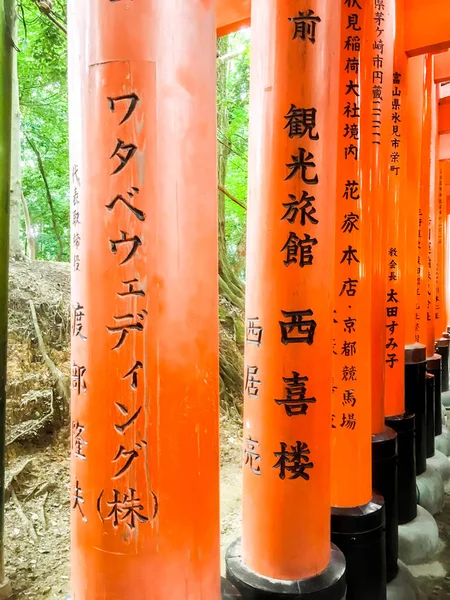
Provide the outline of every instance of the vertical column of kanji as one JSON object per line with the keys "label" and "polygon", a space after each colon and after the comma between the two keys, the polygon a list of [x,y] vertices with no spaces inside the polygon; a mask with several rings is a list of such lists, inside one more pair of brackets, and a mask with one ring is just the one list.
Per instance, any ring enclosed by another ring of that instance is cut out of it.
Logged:
{"label": "vertical column of kanji", "polygon": [[443,174],[444,170],[443,161],[438,161],[438,186],[436,198],[436,211],[435,215],[436,221],[435,237],[434,241],[436,249],[435,291],[435,295],[434,299],[435,303],[434,311],[435,321],[435,338],[439,339],[446,328],[443,291],[444,277],[443,271],[444,267],[444,251],[443,247],[444,235],[444,185]]}
{"label": "vertical column of kanji", "polygon": [[392,287],[386,290],[387,270],[386,254],[388,249],[387,214],[387,198],[388,176],[391,151],[392,119],[392,90],[395,22],[395,0],[372,0],[367,19],[367,33],[364,39],[362,65],[362,89],[363,99],[361,108],[362,140],[361,149],[363,166],[361,188],[370,191],[370,215],[372,250],[371,335],[372,354],[371,358],[372,378],[372,429],[373,487],[384,496],[386,508],[387,579],[391,580],[397,573],[398,537],[397,496],[397,472],[396,437],[395,432],[385,426],[384,385],[385,380],[386,324],[386,307],[398,307],[398,294]]}
{"label": "vertical column of kanji", "polygon": [[84,92],[87,84],[87,68],[86,41],[88,22],[87,4],[69,0],[67,8],[68,36],[69,142],[70,146],[70,196],[71,218],[71,295],[72,302],[71,315],[72,334],[71,353],[71,542],[73,575],[72,586],[74,598],[88,598],[87,594],[77,594],[78,581],[76,562],[78,554],[84,551],[80,543],[84,528],[88,526],[86,504],[86,470],[83,465],[87,460],[87,452],[86,419],[82,404],[87,402],[86,367],[88,356],[87,344],[86,281],[89,260],[86,254],[86,233],[83,229],[89,210],[86,197],[86,168],[87,164],[85,127],[86,117],[86,96]]}
{"label": "vertical column of kanji", "polygon": [[407,187],[408,205],[406,225],[406,235],[408,242],[408,258],[405,271],[406,287],[405,309],[406,314],[405,387],[405,406],[408,411],[415,414],[416,439],[416,475],[422,474],[426,468],[426,394],[425,390],[426,346],[419,343],[419,336],[421,316],[418,298],[420,294],[422,271],[416,250],[417,246],[420,215],[420,188],[418,184],[418,174],[421,168],[424,102],[424,72],[425,56],[420,56],[407,59],[407,77],[408,85],[406,118],[407,124],[405,131],[408,151],[407,156]]}
{"label": "vertical column of kanji", "polygon": [[[334,91],[338,82],[339,23],[340,9],[333,0],[310,0],[299,10],[297,0],[270,0],[252,5],[252,62],[250,120],[249,210],[248,219],[246,334],[244,423],[243,524],[242,550],[237,542],[229,549],[227,561],[228,575],[248,598],[250,579],[263,598],[285,594],[287,598],[308,597],[323,593],[328,598],[341,598],[343,590],[342,556],[337,549],[330,554],[330,449],[333,259],[335,216],[334,206],[337,134],[337,99]],[[326,573],[332,573],[330,589],[324,590]],[[299,580],[315,578],[314,585],[304,586]]]}
{"label": "vertical column of kanji", "polygon": [[[362,164],[361,159],[361,135],[371,136],[371,130],[361,131],[361,48],[368,25],[367,12],[371,13],[371,0],[340,0],[342,5],[340,78],[339,85],[339,119],[337,159],[336,229],[334,337],[332,416],[332,489],[331,493],[332,509],[331,525],[333,542],[344,552],[348,566],[347,597],[377,600],[386,597],[386,556],[384,526],[384,500],[372,492],[371,436],[372,430],[371,387],[371,346],[367,338],[371,325],[371,280],[370,191],[361,187]],[[353,550],[355,545],[361,550],[357,554]]]}
{"label": "vertical column of kanji", "polygon": [[447,392],[449,388],[449,338],[446,330],[445,291],[444,263],[444,165],[442,160],[438,160],[438,173],[437,190],[435,208],[436,210],[435,215],[436,223],[434,240],[436,252],[435,286],[434,305],[436,351],[441,357],[442,363],[441,392]]}
{"label": "vertical column of kanji", "polygon": [[[404,349],[406,336],[406,265],[408,258],[406,224],[410,208],[407,190],[407,148],[406,139],[407,117],[407,59],[404,46],[405,13],[403,0],[396,0],[396,19],[391,116],[390,161],[388,181],[387,225],[388,233],[388,243],[385,256],[388,275],[386,285],[389,292],[386,303],[385,397],[386,424],[398,434],[398,518],[401,525],[416,519],[417,513],[417,503],[415,461],[415,418],[413,413],[405,412],[405,353]],[[398,301],[397,303],[389,302],[391,292]]]}
{"label": "vertical column of kanji", "polygon": [[391,150],[392,118],[391,104],[393,69],[395,7],[394,0],[372,0],[371,7],[367,19],[367,32],[363,46],[363,89],[368,100],[361,105],[362,126],[369,129],[372,135],[362,137],[363,171],[363,185],[367,185],[371,192],[370,215],[372,227],[372,332],[371,336],[372,350],[372,405],[373,433],[378,434],[384,432],[384,396],[386,300],[390,306],[397,306],[398,300],[395,290],[389,291],[386,299],[386,276],[387,266],[385,258],[387,249],[387,229],[385,221],[386,215],[388,173]]}
{"label": "vertical column of kanji", "polygon": [[[332,421],[332,507],[348,507],[366,504],[372,498],[371,447],[371,375],[370,346],[367,342],[367,332],[370,328],[371,288],[370,284],[371,252],[369,216],[369,194],[363,195],[360,188],[361,172],[360,150],[361,138],[360,132],[361,86],[360,78],[361,44],[365,34],[363,26],[367,2],[342,0],[340,81],[339,86],[339,123],[336,215],[336,253],[334,329],[334,363]],[[343,464],[340,458],[347,455],[349,462]]]}
{"label": "vertical column of kanji", "polygon": [[[404,49],[403,35],[404,19],[404,12],[399,10],[399,3],[397,3],[396,31],[391,114],[390,162],[389,166],[387,214],[388,243],[385,255],[387,266],[387,288],[397,300],[397,303],[386,301],[385,312],[386,325],[385,364],[385,412],[387,416],[402,415],[404,411],[404,348],[406,336],[405,312],[405,271],[407,256],[405,224],[409,207],[406,186],[406,95],[407,59]],[[386,300],[391,296],[389,292]]]}
{"label": "vertical column of kanji", "polygon": [[[72,14],[80,16],[81,47],[87,51],[86,65],[81,51],[82,94],[81,119],[80,265],[74,287],[74,325],[72,483],[72,556],[73,600],[142,598],[148,600],[220,597],[218,492],[218,438],[217,255],[215,135],[215,2],[179,6],[178,1],[140,2],[129,0],[92,0],[87,4],[72,1]],[[183,188],[183,202],[179,203],[179,190]],[[78,98],[71,93],[74,108]]]}

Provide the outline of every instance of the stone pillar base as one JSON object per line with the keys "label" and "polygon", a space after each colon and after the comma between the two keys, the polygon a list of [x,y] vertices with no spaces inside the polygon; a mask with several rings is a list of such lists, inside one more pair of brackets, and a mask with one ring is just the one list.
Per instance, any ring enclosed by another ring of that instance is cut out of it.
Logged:
{"label": "stone pillar base", "polygon": [[445,456],[450,457],[450,432],[448,428],[443,425],[442,434],[435,438],[435,444],[436,450],[443,453]]}
{"label": "stone pillar base", "polygon": [[399,571],[397,576],[387,587],[387,600],[423,600],[424,597],[417,584],[414,578],[407,567],[403,563],[399,562]]}
{"label": "stone pillar base", "polygon": [[426,472],[416,477],[416,481],[418,496],[418,504],[427,510],[431,515],[435,515],[439,513],[443,510],[445,499],[445,493],[443,480],[439,473],[431,467],[427,467]]}
{"label": "stone pillar base", "polygon": [[407,524],[399,526],[399,559],[407,565],[411,565],[420,564],[426,562],[434,556],[438,550],[439,536],[439,532],[437,524],[433,516],[426,510],[422,507],[418,505],[418,513],[416,519]]}
{"label": "stone pillar base", "polygon": [[241,540],[239,539],[228,548],[226,556],[226,569],[227,579],[240,591],[243,600],[344,600],[346,596],[345,558],[340,550],[332,544],[330,562],[326,570],[314,577],[305,580],[289,581],[266,578],[248,569],[241,559]]}

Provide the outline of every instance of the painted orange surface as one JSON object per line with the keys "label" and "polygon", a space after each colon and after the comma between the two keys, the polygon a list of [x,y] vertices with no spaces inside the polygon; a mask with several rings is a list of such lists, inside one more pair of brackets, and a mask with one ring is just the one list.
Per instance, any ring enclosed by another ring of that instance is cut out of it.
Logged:
{"label": "painted orange surface", "polygon": [[417,291],[417,311],[419,318],[416,322],[417,342],[427,345],[427,356],[434,356],[434,344],[431,344],[428,333],[429,329],[427,324],[428,314],[427,308],[428,296],[428,274],[431,268],[429,264],[429,230],[430,208],[430,195],[432,180],[432,170],[431,163],[432,159],[433,91],[434,86],[433,75],[433,59],[431,54],[425,56],[424,85],[423,91],[424,97],[422,119],[423,134],[422,139],[422,156],[420,172],[420,199],[418,241],[418,272],[420,268],[420,279]]}
{"label": "painted orange surface", "polygon": [[434,243],[436,251],[436,267],[435,294],[434,298],[435,304],[434,310],[435,318],[435,339],[442,337],[442,333],[446,330],[447,322],[446,305],[445,268],[446,208],[444,200],[445,196],[444,161],[439,161],[438,166],[438,185],[436,197],[435,215],[436,223]]}
{"label": "painted orange surface", "polygon": [[215,6],[213,2],[182,3],[171,0],[153,3],[69,1],[71,108],[73,323],[72,358],[72,477],[71,482],[72,600],[158,600],[194,598],[220,599],[218,410],[218,329],[216,162]]}
{"label": "painted orange surface", "polygon": [[450,51],[446,51],[440,53],[435,56],[435,68],[434,79],[436,83],[440,83],[450,81]]}
{"label": "painted orange surface", "polygon": [[407,239],[410,240],[408,258],[406,265],[406,344],[413,344],[418,342],[420,313],[417,309],[417,292],[420,288],[421,278],[422,273],[417,261],[418,256],[415,250],[418,238],[420,198],[420,173],[422,157],[423,116],[424,98],[424,75],[425,59],[422,55],[408,59],[407,70],[408,89],[407,102],[407,119],[406,136],[407,146],[409,150],[407,158],[407,190],[409,205],[406,224]]}
{"label": "painted orange surface", "polygon": [[233,32],[243,27],[251,25],[250,24],[251,0],[216,0],[217,5],[216,10],[216,22],[217,34],[219,37]]}
{"label": "painted orange surface", "polygon": [[445,177],[446,181],[450,181],[450,133],[446,134],[441,134],[439,138],[439,159],[445,161],[444,167]]}
{"label": "painted orange surface", "polygon": [[437,224],[436,217],[438,198],[437,199],[439,175],[437,155],[437,143],[438,139],[437,126],[437,85],[432,83],[431,110],[431,137],[430,160],[430,178],[429,201],[429,210],[427,244],[428,251],[427,272],[427,350],[428,356],[433,356],[435,352],[435,305],[436,283],[436,261],[437,257],[436,238],[436,230]]}
{"label": "painted orange surface", "polygon": [[328,565],[330,553],[330,479],[332,352],[333,253],[335,220],[334,196],[336,192],[337,94],[339,65],[340,9],[333,0],[310,0],[310,19],[303,27],[297,0],[274,0],[254,6],[252,17],[252,57],[250,120],[246,330],[244,420],[243,513],[242,552],[247,567],[267,577],[289,580],[303,579],[320,573]]}
{"label": "painted orange surface", "polygon": [[[396,0],[396,19],[393,86],[392,90],[390,156],[389,167],[387,216],[388,242],[385,258],[387,265],[387,288],[388,294],[385,305],[385,333],[386,337],[385,350],[385,416],[396,416],[404,413],[404,395],[406,320],[406,269],[408,260],[414,263],[414,256],[408,253],[407,234],[406,225],[411,209],[407,188],[407,95],[408,91],[407,80],[407,59],[404,50],[404,0]],[[392,290],[398,302],[394,304]]]}
{"label": "painted orange surface", "polygon": [[446,97],[439,100],[438,115],[438,129],[440,134],[450,134],[450,97]]}
{"label": "painted orange surface", "polygon": [[430,0],[426,3],[421,0],[407,0],[407,7],[405,23],[405,45],[408,56],[415,56],[429,52],[439,52],[450,48],[450,12],[447,0]]}
{"label": "painted orange surface", "polygon": [[[385,430],[385,410],[384,403],[385,381],[385,359],[386,303],[389,296],[386,286],[387,274],[386,254],[388,246],[388,230],[386,220],[388,196],[387,192],[391,147],[392,123],[392,96],[395,18],[395,0],[384,2],[384,21],[380,28],[377,21],[377,9],[371,1],[366,15],[367,23],[367,32],[362,44],[362,83],[361,96],[371,100],[367,102],[362,102],[361,117],[362,190],[367,189],[370,194],[369,212],[371,225],[372,253],[372,290],[371,331],[370,335],[372,372],[372,433],[379,434]],[[389,303],[397,305],[395,294]],[[379,46],[383,42],[382,62]]]}
{"label": "painted orange surface", "polygon": [[[367,504],[372,496],[371,446],[372,441],[371,384],[371,345],[366,341],[371,325],[371,231],[369,218],[370,190],[360,188],[362,178],[361,141],[362,135],[371,136],[370,130],[360,128],[361,96],[354,93],[348,94],[349,85],[356,90],[361,90],[361,67],[362,51],[348,45],[349,30],[348,26],[349,18],[356,13],[361,27],[367,28],[366,3],[360,2],[361,9],[354,9],[342,2],[341,29],[341,60],[340,58],[338,149],[336,208],[336,258],[334,304],[334,344],[332,413],[333,417],[331,466],[332,480],[331,506],[350,507]],[[350,280],[358,281],[355,296],[342,295],[343,282]],[[362,29],[360,36],[365,35],[367,29]],[[345,465],[341,460],[346,455]]]}

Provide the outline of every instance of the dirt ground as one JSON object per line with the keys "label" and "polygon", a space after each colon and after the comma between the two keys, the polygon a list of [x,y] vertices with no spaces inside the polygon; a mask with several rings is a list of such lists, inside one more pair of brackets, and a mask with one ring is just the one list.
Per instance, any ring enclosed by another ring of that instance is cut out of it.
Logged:
{"label": "dirt ground", "polygon": [[[58,384],[67,385],[69,373],[69,319],[70,293],[68,265],[56,263],[33,263],[33,267],[21,262],[11,265],[10,322],[7,403],[7,452],[5,538],[7,573],[13,585],[16,600],[65,600],[70,588],[69,555],[69,517],[70,513],[68,403]],[[241,426],[228,415],[221,419],[221,531],[222,560],[229,544],[240,534],[241,476]],[[441,550],[432,562],[412,569],[427,597],[434,600],[450,600],[450,495],[443,513],[437,517],[441,536]],[[34,307],[48,357],[57,368],[56,379],[44,362],[35,325],[31,316],[30,299]]]}
{"label": "dirt ground", "polygon": [[[6,569],[15,591],[15,600],[63,600],[70,591],[69,548],[69,517],[70,513],[69,490],[69,462],[68,431],[62,430],[57,434],[50,434],[44,437],[39,446],[27,444],[9,460],[7,480],[14,478],[8,489],[13,490],[6,505]],[[231,541],[239,534],[240,518],[240,475],[239,460],[241,443],[239,426],[232,422],[222,422],[222,475],[221,480],[223,553]]]}

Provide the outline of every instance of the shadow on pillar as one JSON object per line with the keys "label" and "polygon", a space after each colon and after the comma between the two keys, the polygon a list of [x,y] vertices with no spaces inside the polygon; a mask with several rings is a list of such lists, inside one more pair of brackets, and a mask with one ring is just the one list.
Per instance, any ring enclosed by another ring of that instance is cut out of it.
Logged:
{"label": "shadow on pillar", "polygon": [[224,578],[221,578],[221,600],[242,600],[242,596],[236,588],[231,582]]}
{"label": "shadow on pillar", "polygon": [[436,345],[436,352],[441,356],[442,360],[442,367],[441,390],[443,392],[449,391],[449,374],[450,342],[448,338],[444,337],[437,340]]}
{"label": "shadow on pillar", "polygon": [[398,497],[398,522],[400,526],[412,522],[417,516],[417,499],[416,476],[415,439],[415,416],[410,413],[403,413],[405,414],[386,418],[386,425],[395,431],[397,435],[398,473],[397,479]]}
{"label": "shadow on pillar", "polygon": [[397,434],[391,429],[387,427],[382,434],[372,435],[372,477],[373,489],[384,497],[385,505],[386,529],[386,556],[387,578],[388,583],[394,579],[398,573],[398,500],[397,477],[398,466],[397,443]]}
{"label": "shadow on pillar", "polygon": [[332,541],[344,554],[347,567],[347,593],[346,600],[386,600],[386,548],[384,499],[376,493],[371,501],[366,505],[349,508],[342,508],[332,507],[331,523]]}
{"label": "shadow on pillar", "polygon": [[277,580],[265,577],[254,572],[247,568],[242,559],[241,552],[241,540],[239,539],[228,548],[226,556],[226,578],[240,591],[243,600],[344,600],[346,596],[346,568],[344,555],[336,546],[332,545],[330,562],[327,568],[317,576],[303,580],[293,581]]}
{"label": "shadow on pillar", "polygon": [[442,432],[442,404],[441,397],[442,375],[442,357],[438,354],[434,354],[433,357],[427,358],[427,372],[434,376],[434,436],[439,436]]}
{"label": "shadow on pillar", "polygon": [[427,458],[433,457],[435,453],[435,378],[431,373],[427,372],[426,375],[426,399],[427,403],[426,420],[426,454]]}
{"label": "shadow on pillar", "polygon": [[427,437],[426,422],[427,403],[426,396],[426,348],[423,344],[406,345],[405,352],[405,407],[408,412],[415,415],[415,430],[416,434],[415,443],[416,465],[416,476],[422,475],[426,470],[427,449],[426,444]]}

